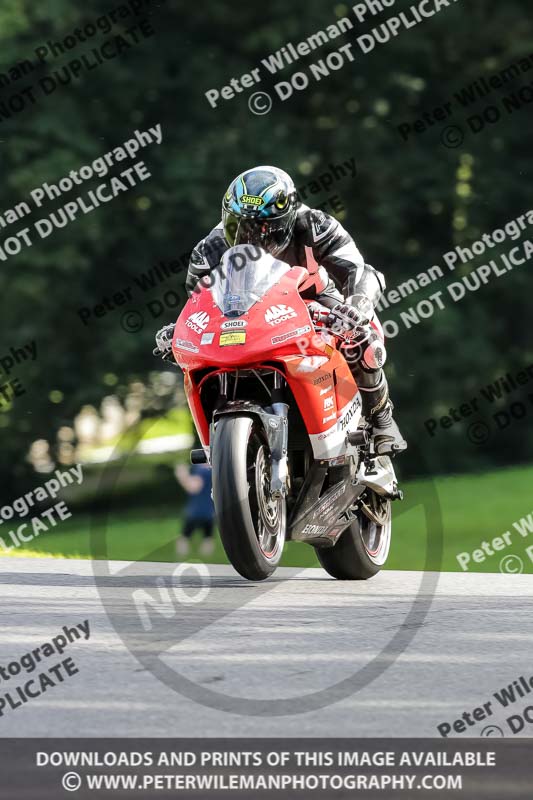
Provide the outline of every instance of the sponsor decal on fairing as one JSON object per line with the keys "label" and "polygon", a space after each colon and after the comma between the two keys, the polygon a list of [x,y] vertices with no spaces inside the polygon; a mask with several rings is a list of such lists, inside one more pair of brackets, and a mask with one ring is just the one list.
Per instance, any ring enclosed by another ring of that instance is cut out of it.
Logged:
{"label": "sponsor decal on fairing", "polygon": [[[313,380],[313,385],[318,385],[332,378],[332,372],[326,372],[321,375]],[[321,366],[323,363],[327,363],[328,359],[324,357],[316,357],[317,359],[320,358],[322,361]]]}
{"label": "sponsor decal on fairing", "polygon": [[195,333],[201,334],[207,327],[210,321],[210,317],[207,313],[203,311],[199,311],[194,313],[190,315],[186,322],[186,326],[193,330]]}
{"label": "sponsor decal on fairing", "polygon": [[195,353],[199,353],[199,348],[191,342],[187,340],[175,339],[174,346],[179,349],[189,351]]}
{"label": "sponsor decal on fairing", "polygon": [[292,318],[298,316],[292,307],[282,304],[270,306],[265,313],[264,320],[271,326],[276,326]]}
{"label": "sponsor decal on fairing", "polygon": [[220,346],[241,345],[245,344],[246,340],[246,331],[236,331],[234,332],[228,332],[220,334],[219,343]]}
{"label": "sponsor decal on fairing", "polygon": [[227,330],[238,329],[243,328],[247,326],[247,320],[238,319],[236,320],[232,320],[226,321],[221,324],[221,330]]}
{"label": "sponsor decal on fairing", "polygon": [[300,328],[293,330],[281,335],[272,338],[271,341],[272,344],[276,344],[281,343],[289,339],[301,336],[302,335],[311,331],[309,324]]}
{"label": "sponsor decal on fairing", "polygon": [[302,530],[302,534],[319,535],[323,533],[327,530],[327,526],[312,524],[306,524]]}

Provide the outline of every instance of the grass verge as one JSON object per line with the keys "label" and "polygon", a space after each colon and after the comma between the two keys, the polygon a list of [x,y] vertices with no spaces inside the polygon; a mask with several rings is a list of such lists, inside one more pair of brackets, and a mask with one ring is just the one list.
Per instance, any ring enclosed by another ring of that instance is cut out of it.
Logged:
{"label": "grass verge", "polygon": [[[435,558],[426,564],[427,540],[423,508],[419,501],[427,494],[428,481],[413,481],[403,486],[411,510],[402,512],[401,504],[395,505],[396,519],[393,514],[393,541],[387,568],[401,570],[420,570],[426,568],[445,571],[462,571],[457,558],[457,554],[481,549],[482,542],[490,542],[509,530],[511,544],[501,551],[494,550],[493,555],[483,552],[484,560],[470,561],[467,568],[473,572],[499,572],[502,559],[509,555],[519,556],[525,573],[533,573],[533,562],[526,549],[533,544],[533,523],[530,535],[523,536],[512,524],[531,515],[533,508],[532,491],[533,467],[512,468],[474,475],[439,477],[434,480],[442,511],[444,535],[444,548],[442,565]],[[181,529],[180,510],[177,502],[175,507],[146,508],[129,512],[111,512],[104,532],[101,515],[89,516],[76,512],[71,519],[33,540],[28,549],[19,548],[6,554],[12,556],[47,556],[67,558],[90,558],[120,560],[176,561],[175,541]],[[288,543],[282,564],[286,566],[318,566],[313,548],[303,544]],[[194,537],[190,559],[225,564],[227,560],[217,535],[215,552],[210,558],[199,557],[199,538]],[[95,546],[91,545],[91,522],[99,533]],[[508,570],[518,569],[516,561]]]}

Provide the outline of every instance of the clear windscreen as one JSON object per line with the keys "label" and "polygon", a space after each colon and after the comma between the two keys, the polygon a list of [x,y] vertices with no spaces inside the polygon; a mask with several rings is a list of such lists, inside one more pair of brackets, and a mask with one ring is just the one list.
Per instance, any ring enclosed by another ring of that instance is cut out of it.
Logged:
{"label": "clear windscreen", "polygon": [[252,245],[238,245],[225,252],[220,265],[211,272],[211,292],[215,302],[225,316],[231,317],[240,316],[249,310],[290,269],[289,265],[276,259],[268,253]]}

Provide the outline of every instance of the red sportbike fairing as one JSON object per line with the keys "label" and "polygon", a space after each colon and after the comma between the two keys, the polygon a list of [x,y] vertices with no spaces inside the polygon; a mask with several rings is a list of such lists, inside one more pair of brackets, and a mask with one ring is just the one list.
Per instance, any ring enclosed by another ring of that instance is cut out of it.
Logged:
{"label": "red sportbike fairing", "polygon": [[298,290],[308,276],[307,270],[287,264],[252,246],[239,245],[226,252],[218,268],[199,284],[177,320],[172,343],[174,357],[184,373],[185,392],[203,448],[192,453],[193,460],[210,462],[213,472],[213,498],[222,541],[229,560],[240,574],[253,581],[267,578],[279,564],[285,540],[298,540],[312,545],[326,570],[336,578],[361,579],[374,575],[385,562],[389,551],[391,531],[390,501],[400,496],[390,458],[373,454],[372,443],[362,413],[361,396],[341,349],[343,339],[312,318]]}

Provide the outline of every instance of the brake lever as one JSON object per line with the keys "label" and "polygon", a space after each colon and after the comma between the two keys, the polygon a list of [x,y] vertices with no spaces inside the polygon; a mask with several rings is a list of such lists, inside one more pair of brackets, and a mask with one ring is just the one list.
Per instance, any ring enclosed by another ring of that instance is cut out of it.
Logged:
{"label": "brake lever", "polygon": [[328,327],[323,325],[318,328],[318,330],[323,331],[343,341],[347,340],[346,339],[345,334],[334,330]]}
{"label": "brake lever", "polygon": [[[321,328],[341,340],[345,344],[357,346],[360,345],[369,340],[371,333],[370,325],[361,324],[354,329],[350,329],[340,332],[325,326]],[[364,335],[357,335],[366,329],[367,329]]]}

